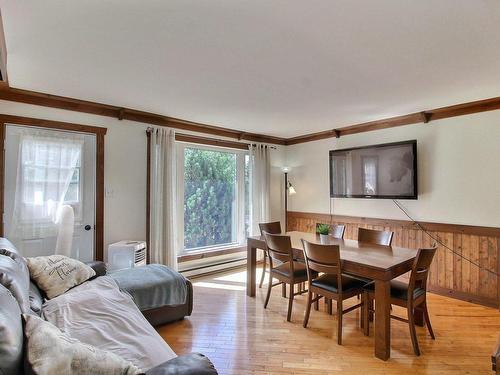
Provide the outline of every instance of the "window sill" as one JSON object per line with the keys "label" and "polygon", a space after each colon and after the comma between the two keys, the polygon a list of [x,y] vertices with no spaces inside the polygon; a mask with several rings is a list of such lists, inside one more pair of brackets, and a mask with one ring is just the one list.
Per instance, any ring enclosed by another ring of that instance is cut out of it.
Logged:
{"label": "window sill", "polygon": [[189,253],[187,252],[178,256],[177,259],[179,263],[196,260],[208,258],[218,256],[232,254],[246,251],[246,246],[238,245],[229,247],[212,249]]}

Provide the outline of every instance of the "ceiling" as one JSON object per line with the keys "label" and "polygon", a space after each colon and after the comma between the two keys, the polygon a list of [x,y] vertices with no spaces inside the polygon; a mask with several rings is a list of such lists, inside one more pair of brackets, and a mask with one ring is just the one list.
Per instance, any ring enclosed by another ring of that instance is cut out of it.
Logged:
{"label": "ceiling", "polygon": [[500,2],[496,0],[358,0],[249,0],[164,0],[150,1],[110,0],[63,1],[57,0],[0,0],[7,46],[9,84],[13,87],[121,106],[238,130],[282,137],[291,137],[383,118],[500,95]]}

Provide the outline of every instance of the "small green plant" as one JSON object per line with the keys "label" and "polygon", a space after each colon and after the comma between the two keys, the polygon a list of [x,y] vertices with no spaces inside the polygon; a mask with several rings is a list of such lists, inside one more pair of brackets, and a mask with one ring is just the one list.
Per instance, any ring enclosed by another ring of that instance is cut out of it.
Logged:
{"label": "small green plant", "polygon": [[327,224],[318,224],[316,230],[317,233],[320,234],[324,235],[328,235],[330,230],[330,226]]}

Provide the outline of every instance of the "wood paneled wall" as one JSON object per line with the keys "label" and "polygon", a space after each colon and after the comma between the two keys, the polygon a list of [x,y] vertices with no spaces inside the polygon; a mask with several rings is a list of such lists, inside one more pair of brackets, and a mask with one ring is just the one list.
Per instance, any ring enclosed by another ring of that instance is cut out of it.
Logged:
{"label": "wood paneled wall", "polygon": [[[436,223],[420,223],[424,228],[456,252],[480,265],[479,267],[465,260],[444,247],[438,244],[438,250],[432,264],[428,286],[432,292],[488,306],[499,308],[499,291],[500,283],[497,276],[481,268],[487,268],[498,274],[500,258],[500,228],[483,227]],[[337,224],[346,224],[345,239],[357,239],[357,232],[359,227],[383,230],[389,230],[394,232],[393,245],[417,249],[431,246],[436,242],[410,221],[377,219],[297,212],[288,212],[288,230],[315,232],[316,223]]]}

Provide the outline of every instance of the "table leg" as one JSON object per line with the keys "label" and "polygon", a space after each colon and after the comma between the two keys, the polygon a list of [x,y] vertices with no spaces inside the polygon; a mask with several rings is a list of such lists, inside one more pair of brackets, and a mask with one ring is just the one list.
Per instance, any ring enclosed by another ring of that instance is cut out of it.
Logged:
{"label": "table leg", "polygon": [[424,327],[424,312],[422,308],[418,307],[414,308],[414,322],[416,326]]}
{"label": "table leg", "polygon": [[376,357],[385,361],[390,358],[390,281],[375,280],[375,355]]}
{"label": "table leg", "polygon": [[254,297],[256,293],[256,257],[257,249],[250,244],[248,244],[247,247],[247,286],[246,284],[247,290],[247,296]]}

